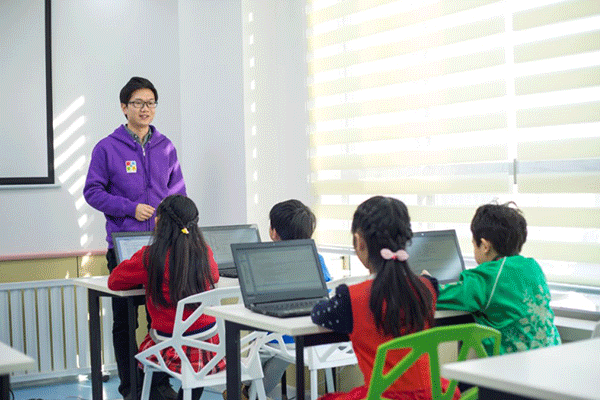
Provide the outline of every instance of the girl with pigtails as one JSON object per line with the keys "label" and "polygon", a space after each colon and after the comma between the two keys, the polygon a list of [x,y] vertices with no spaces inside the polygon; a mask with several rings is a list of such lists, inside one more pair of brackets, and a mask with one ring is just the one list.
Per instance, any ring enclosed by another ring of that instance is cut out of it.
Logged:
{"label": "girl with pigtails", "polygon": [[[129,259],[122,262],[110,273],[108,287],[113,290],[124,290],[143,285],[146,291],[146,305],[152,319],[152,327],[160,336],[172,336],[178,300],[212,289],[219,279],[218,268],[211,249],[205,242],[198,225],[198,210],[193,201],[183,195],[172,195],[165,198],[157,208],[156,224],[151,244],[142,248]],[[212,355],[196,348],[184,348],[197,371],[210,361]],[[208,329],[216,323],[213,317],[203,315],[189,328],[188,333],[197,333]],[[163,350],[167,366],[174,371],[180,372],[181,360],[172,347]],[[149,333],[140,346],[140,352],[152,346],[155,342]],[[192,399],[199,399],[202,393],[202,388],[192,390]],[[217,372],[226,368],[223,359],[215,368],[213,372]],[[184,317],[190,316],[193,310],[185,310]],[[211,340],[219,344],[219,336],[214,336]],[[182,399],[181,389],[177,398]]]}
{"label": "girl with pigtails", "polygon": [[[438,286],[437,280],[426,273],[420,276],[415,275],[409,267],[409,256],[405,249],[412,236],[408,211],[404,203],[394,198],[375,196],[360,204],[354,214],[351,229],[356,256],[372,275],[364,282],[350,286],[343,284],[337,287],[335,296],[316,305],[310,317],[317,324],[341,333],[348,334],[366,383],[346,393],[330,393],[323,396],[322,400],[362,399],[366,397],[378,346],[394,338],[427,329],[433,325]],[[384,393],[385,398],[407,400],[431,400],[431,384],[427,357],[422,357]],[[389,354],[386,361],[391,367],[407,354],[407,350]],[[445,390],[448,380],[443,380],[442,385]],[[454,397],[459,398],[458,390]]]}

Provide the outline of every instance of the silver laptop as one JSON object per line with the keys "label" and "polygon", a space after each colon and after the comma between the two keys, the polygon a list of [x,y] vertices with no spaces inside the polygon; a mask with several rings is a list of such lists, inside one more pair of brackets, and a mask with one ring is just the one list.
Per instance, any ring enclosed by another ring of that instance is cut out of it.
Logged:
{"label": "silver laptop", "polygon": [[465,268],[464,260],[459,245],[455,230],[439,230],[437,231],[426,231],[413,233],[412,243],[408,244],[406,250],[409,255],[408,263],[413,272],[418,275],[425,269],[442,284],[454,282],[458,281],[460,274]]}
{"label": "silver laptop", "polygon": [[314,305],[320,301],[328,298],[328,291],[323,274],[314,241],[309,239],[259,243],[231,244],[235,264],[237,268],[242,297],[246,308],[259,313],[279,317],[288,317],[304,315],[309,315]]}
{"label": "silver laptop", "polygon": [[129,259],[139,250],[144,246],[149,245],[152,239],[153,231],[141,231],[139,232],[112,232],[112,238],[116,257],[117,265],[123,261]]}
{"label": "silver laptop", "polygon": [[218,266],[220,276],[237,278],[237,270],[235,266],[231,249],[231,244],[240,243],[253,243],[260,242],[260,237],[258,228],[256,224],[248,224],[244,225],[210,226],[200,228],[206,242],[211,247],[216,262]]}

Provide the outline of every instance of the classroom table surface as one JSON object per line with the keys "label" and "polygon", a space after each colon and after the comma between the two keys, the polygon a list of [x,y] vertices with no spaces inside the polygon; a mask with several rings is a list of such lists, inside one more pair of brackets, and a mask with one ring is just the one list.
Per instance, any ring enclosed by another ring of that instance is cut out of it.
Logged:
{"label": "classroom table surface", "polygon": [[36,361],[20,351],[15,349],[4,343],[0,342],[0,375],[4,375],[19,371],[36,368]]}
{"label": "classroom table surface", "polygon": [[[309,315],[289,318],[281,318],[260,314],[247,309],[242,303],[211,307],[206,309],[205,313],[212,316],[222,318],[225,320],[252,327],[280,333],[292,336],[308,335],[331,332],[331,330],[320,326],[313,323]],[[438,310],[435,314],[436,321],[437,319],[456,317],[467,315],[464,311],[442,310]]]}
{"label": "classroom table surface", "polygon": [[442,376],[475,385],[480,387],[480,392],[484,387],[500,395],[507,394],[514,395],[513,399],[526,398],[553,400],[600,400],[600,338],[595,338],[549,347],[485,358],[445,364],[441,367]]}
{"label": "classroom table surface", "polygon": [[[98,276],[78,278],[72,278],[74,283],[79,286],[98,291],[112,295],[122,297],[145,295],[145,289],[141,288],[126,290],[112,290],[108,288],[108,275],[103,276]],[[215,286],[218,287],[224,287],[239,286],[238,278],[221,277]]]}
{"label": "classroom table surface", "polygon": [[145,290],[142,288],[133,289],[129,290],[110,290],[108,287],[108,280],[109,276],[107,275],[105,276],[98,276],[78,278],[72,278],[75,285],[83,287],[105,293],[115,296],[122,297],[136,296],[145,294]]}
{"label": "classroom table surface", "polygon": [[17,371],[23,371],[29,369],[33,369],[37,367],[36,361],[20,351],[11,347],[4,343],[0,342],[0,400],[8,400],[11,398],[10,387],[10,374]]}

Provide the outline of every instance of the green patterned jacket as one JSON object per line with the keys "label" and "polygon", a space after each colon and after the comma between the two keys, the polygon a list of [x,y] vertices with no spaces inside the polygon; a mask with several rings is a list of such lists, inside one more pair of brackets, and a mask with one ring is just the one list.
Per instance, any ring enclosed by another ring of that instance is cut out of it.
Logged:
{"label": "green patterned jacket", "polygon": [[[474,268],[463,271],[457,283],[441,285],[436,309],[461,310],[471,312],[477,323],[498,329],[501,333],[500,354],[560,344],[561,340],[554,322],[554,314],[549,305],[551,297],[543,272],[536,260],[518,255],[484,263]],[[491,355],[491,343],[487,343],[486,347]]]}

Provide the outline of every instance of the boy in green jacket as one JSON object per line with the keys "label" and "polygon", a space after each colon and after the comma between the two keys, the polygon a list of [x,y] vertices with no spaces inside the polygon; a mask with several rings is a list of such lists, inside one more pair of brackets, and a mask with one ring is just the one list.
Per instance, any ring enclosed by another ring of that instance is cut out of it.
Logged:
{"label": "boy in green jacket", "polygon": [[[527,223],[520,210],[509,206],[513,202],[505,204],[486,204],[478,208],[471,223],[475,259],[479,265],[475,268],[463,271],[458,282],[441,286],[436,308],[467,311],[471,313],[477,323],[498,329],[501,333],[500,354],[561,344],[561,340],[554,322],[554,314],[550,306],[551,295],[541,268],[534,259],[524,257],[519,254],[527,236]],[[487,348],[491,355],[491,342]]]}

